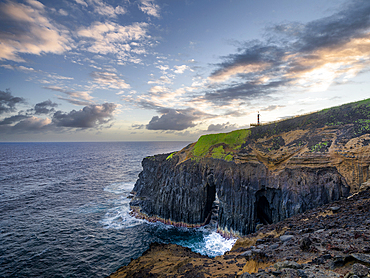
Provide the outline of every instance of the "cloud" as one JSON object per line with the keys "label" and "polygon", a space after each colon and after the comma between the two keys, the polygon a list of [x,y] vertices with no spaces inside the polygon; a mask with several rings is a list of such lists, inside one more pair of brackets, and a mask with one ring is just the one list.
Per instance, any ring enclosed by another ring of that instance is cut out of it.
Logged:
{"label": "cloud", "polygon": [[25,60],[18,54],[31,54],[40,55],[44,53],[54,53],[59,54],[71,49],[73,42],[69,36],[67,31],[58,29],[45,15],[45,10],[43,4],[34,0],[30,0],[25,4],[10,2],[0,3],[0,24],[8,27],[0,31],[0,60],[11,60],[19,62]]}
{"label": "cloud", "polygon": [[207,101],[220,106],[228,104],[235,100],[241,101],[267,97],[277,92],[283,92],[290,88],[294,88],[298,91],[325,91],[332,85],[338,83],[345,83],[370,66],[370,2],[363,0],[355,0],[343,6],[342,10],[324,18],[309,22],[305,24],[293,22],[274,25],[267,28],[264,41],[256,40],[242,43],[237,52],[224,57],[222,63],[218,64],[216,69],[209,77],[210,84],[202,96],[194,99],[194,101]]}
{"label": "cloud", "polygon": [[21,103],[25,103],[25,101],[23,98],[19,97],[14,97],[9,90],[4,91],[6,92],[0,90],[0,114],[11,112],[13,112],[16,110],[15,107],[16,105]]}
{"label": "cloud", "polygon": [[23,115],[15,115],[13,116],[12,116],[5,118],[4,119],[0,121],[0,125],[10,125],[14,123],[18,122],[25,119],[29,118],[31,116]]}
{"label": "cloud", "polygon": [[156,80],[152,80],[148,81],[148,84],[170,84],[174,82],[167,76],[165,75],[161,76],[160,78]]}
{"label": "cloud", "polygon": [[[94,11],[99,14],[104,16],[111,17],[115,17],[120,14],[125,14],[126,12],[126,10],[122,7],[120,6],[114,7],[110,5],[105,3],[104,1],[98,0],[88,0],[89,3],[94,7]],[[75,1],[82,5],[84,5],[83,2],[84,1]]]}
{"label": "cloud", "polygon": [[120,59],[131,61],[131,53],[138,54],[145,54],[146,52],[141,44],[133,44],[130,42],[142,42],[151,38],[147,33],[148,23],[133,23],[132,25],[122,26],[113,22],[95,22],[90,27],[84,28],[80,28],[77,33],[80,38],[85,38],[79,42],[87,51],[100,54],[114,54]]}
{"label": "cloud", "polygon": [[281,105],[271,105],[267,107],[260,110],[261,111],[271,111],[281,108],[285,107],[287,106]]}
{"label": "cloud", "polygon": [[162,115],[160,117],[156,116],[152,117],[149,123],[146,127],[149,130],[178,130],[176,131],[184,130],[188,128],[193,127],[197,124],[193,123],[198,120],[207,115],[207,114],[193,108],[181,109],[160,108],[159,111]]}
{"label": "cloud", "polygon": [[71,77],[67,77],[56,74],[48,74],[47,77],[51,79],[58,80],[72,80],[75,78]]}
{"label": "cloud", "polygon": [[47,100],[40,103],[37,103],[34,108],[35,114],[47,114],[55,111],[54,107],[56,107],[59,105],[55,103],[54,104],[51,100]]}
{"label": "cloud", "polygon": [[74,105],[79,106],[84,106],[92,104],[90,103],[92,102],[71,98],[67,98],[59,96],[58,95],[58,99],[63,100]]}
{"label": "cloud", "polygon": [[153,2],[155,1],[151,0],[141,0],[139,5],[139,9],[143,12],[151,16],[158,17],[160,17],[159,13],[160,9],[158,5]]}
{"label": "cloud", "polygon": [[59,15],[60,14],[64,16],[68,16],[68,12],[62,9],[59,9],[58,13],[59,11]]}
{"label": "cloud", "polygon": [[26,0],[27,3],[37,9],[43,10],[44,9],[44,5],[40,2],[35,0]]}
{"label": "cloud", "polygon": [[126,89],[130,88],[130,85],[128,84],[123,80],[118,77],[116,73],[108,72],[93,71],[90,75],[99,86],[103,88],[120,89]]}
{"label": "cloud", "polygon": [[86,7],[88,7],[88,5],[85,1],[81,0],[75,0],[76,2],[77,3]]}
{"label": "cloud", "polygon": [[105,103],[101,105],[91,105],[87,106],[82,109],[77,111],[73,110],[67,113],[60,111],[55,112],[52,119],[53,123],[54,124],[59,127],[85,128],[95,128],[99,126],[107,123],[112,120],[114,111],[117,105],[113,103]]}
{"label": "cloud", "polygon": [[167,65],[157,65],[159,66],[155,66],[159,69],[165,74],[166,72],[169,68],[169,66]]}
{"label": "cloud", "polygon": [[184,73],[185,70],[189,70],[193,71],[186,65],[182,65],[180,66],[174,66],[175,70],[174,71],[175,73],[180,74]]}
{"label": "cloud", "polygon": [[[8,116],[0,120],[0,132],[13,133],[49,131],[63,131],[64,128],[76,128],[80,129],[93,128],[108,128],[112,125],[106,125],[111,122],[116,109],[119,105],[112,103],[105,103],[98,105],[88,105],[79,111],[73,110],[69,112],[57,111],[53,108],[59,106],[50,100],[47,100],[36,104],[33,108],[28,109],[25,111],[19,111],[17,115]],[[5,92],[0,91],[0,113],[9,113],[16,112],[16,104],[24,102],[24,99],[12,96],[9,91]],[[43,115],[43,117],[38,117],[35,115]],[[50,114],[50,118],[44,116]]]}
{"label": "cloud", "polygon": [[241,82],[229,85],[224,88],[206,91],[204,95],[193,99],[194,102],[201,101],[211,101],[213,104],[223,106],[228,104],[238,99],[241,100],[250,100],[260,98],[266,98],[271,94],[276,92],[282,87],[289,84],[289,80],[280,80],[278,81],[270,82],[266,84],[257,84],[253,82]]}
{"label": "cloud", "polygon": [[93,97],[89,94],[92,92],[86,91],[70,91],[61,87],[57,86],[45,86],[44,89],[48,89],[54,91],[63,93],[69,96],[69,98],[58,96],[59,99],[64,100],[72,104],[77,105],[88,105],[92,104],[92,101]]}
{"label": "cloud", "polygon": [[230,124],[228,121],[227,123],[219,124],[210,124],[208,127],[207,131],[214,132],[220,132],[225,131],[232,128],[236,128],[236,125],[234,124]]}
{"label": "cloud", "polygon": [[145,127],[145,125],[141,124],[132,124],[131,128],[132,127],[134,129],[144,129]]}
{"label": "cloud", "polygon": [[18,70],[26,72],[34,72],[36,71],[32,68],[30,68],[23,66],[18,66],[14,65],[2,64],[4,65],[0,65],[2,67],[12,70]]}
{"label": "cloud", "polygon": [[32,116],[30,117],[25,119],[19,122],[12,127],[12,130],[15,131],[27,132],[28,131],[40,131],[46,128],[51,124],[51,120],[47,118],[46,119],[40,118],[34,117],[36,116]]}

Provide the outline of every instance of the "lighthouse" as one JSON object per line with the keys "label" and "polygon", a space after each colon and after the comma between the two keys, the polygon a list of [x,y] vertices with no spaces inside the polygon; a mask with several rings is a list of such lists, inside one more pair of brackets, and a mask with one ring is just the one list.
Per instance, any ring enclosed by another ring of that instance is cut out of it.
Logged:
{"label": "lighthouse", "polygon": [[257,123],[251,123],[250,126],[260,126],[260,114],[258,110],[257,117]]}

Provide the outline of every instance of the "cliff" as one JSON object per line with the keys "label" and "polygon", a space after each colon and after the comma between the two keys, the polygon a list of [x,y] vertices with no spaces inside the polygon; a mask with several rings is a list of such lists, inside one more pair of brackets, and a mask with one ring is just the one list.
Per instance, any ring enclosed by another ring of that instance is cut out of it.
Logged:
{"label": "cliff", "polygon": [[155,243],[140,257],[131,261],[129,265],[124,266],[111,275],[110,278],[157,277],[234,277],[247,278],[258,277],[271,278],[276,277],[283,278],[294,277],[321,278],[336,277],[370,277],[370,187],[368,189],[345,199],[313,209],[286,219],[278,223],[264,226],[257,232],[238,239],[231,251],[221,256],[210,258],[193,252],[187,248],[171,244],[161,244]]}
{"label": "cliff", "polygon": [[142,161],[143,169],[133,191],[134,196],[130,204],[133,215],[153,221],[162,221],[172,225],[194,227],[206,224],[211,218],[215,201],[218,205],[217,218],[219,231],[225,235],[245,235],[256,231],[258,224],[272,224],[305,211],[340,199],[358,191],[361,186],[366,186],[370,176],[369,170],[370,160],[370,99],[359,102],[352,103],[310,114],[245,130],[239,130],[228,133],[201,136],[198,141],[175,153],[148,157]]}

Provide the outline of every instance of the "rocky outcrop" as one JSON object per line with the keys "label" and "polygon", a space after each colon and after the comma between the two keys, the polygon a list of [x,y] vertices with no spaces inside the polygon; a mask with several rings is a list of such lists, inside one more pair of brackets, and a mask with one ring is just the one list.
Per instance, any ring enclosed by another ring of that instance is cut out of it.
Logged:
{"label": "rocky outcrop", "polygon": [[211,258],[192,252],[187,248],[171,244],[152,244],[144,254],[110,276],[112,278],[139,277],[143,278],[148,277],[238,277],[242,278],[263,277],[267,278],[310,277],[370,277],[370,188],[345,199],[313,209],[286,219],[276,224],[265,225],[257,232],[238,239],[231,251],[221,256]]}
{"label": "rocky outcrop", "polygon": [[219,230],[226,235],[233,234],[239,234],[243,235],[254,232],[257,224],[269,224],[274,223],[301,212],[339,199],[349,194],[349,188],[344,179],[334,167],[325,167],[317,169],[309,168],[286,168],[278,173],[269,172],[267,168],[261,163],[257,164],[251,163],[237,164],[220,160],[206,159],[201,162],[187,160],[179,164],[176,163],[178,159],[166,160],[167,155],[160,155],[144,159],[143,164],[144,170],[140,175],[134,189],[136,195],[131,204],[132,209],[139,215],[153,221],[159,220],[173,225],[194,227],[206,224],[210,218],[212,205],[217,196],[219,201],[218,222]]}
{"label": "rocky outcrop", "polygon": [[176,153],[147,157],[142,161],[143,169],[133,190],[134,197],[131,202],[132,214],[153,221],[162,221],[172,225],[194,227],[206,224],[210,219],[213,203],[217,198],[219,202],[218,219],[219,231],[225,235],[245,235],[255,231],[258,224],[271,224],[318,206],[338,200],[366,185],[370,177],[370,99],[364,102],[351,104],[280,122],[225,134],[203,135],[199,140]]}

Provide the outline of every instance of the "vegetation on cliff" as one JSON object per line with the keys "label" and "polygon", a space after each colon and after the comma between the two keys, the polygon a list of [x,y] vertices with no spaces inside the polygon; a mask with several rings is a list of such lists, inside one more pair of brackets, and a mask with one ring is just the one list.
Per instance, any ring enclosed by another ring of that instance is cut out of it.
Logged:
{"label": "vegetation on cliff", "polygon": [[198,159],[204,157],[211,157],[217,159],[223,159],[227,161],[231,161],[233,157],[232,155],[234,150],[239,150],[246,139],[251,133],[251,131],[247,129],[241,129],[243,130],[238,130],[227,133],[211,134],[201,136],[192,149],[192,153],[195,159]]}
{"label": "vegetation on cliff", "polygon": [[[202,158],[209,158],[220,159],[228,161],[233,161],[236,155],[242,153],[246,153],[251,146],[251,144],[261,148],[264,153],[276,151],[284,147],[298,146],[299,147],[307,146],[310,152],[318,152],[323,153],[328,151],[333,142],[319,135],[308,136],[305,132],[301,133],[292,140],[288,138],[287,142],[282,135],[297,130],[306,131],[325,128],[340,129],[348,129],[346,136],[348,138],[358,137],[362,135],[370,133],[370,99],[364,100],[326,109],[313,113],[262,125],[253,128],[237,130],[228,133],[210,134],[201,136],[187,154],[187,157],[198,161]],[[265,138],[263,144],[255,142],[260,141]],[[173,154],[168,157],[172,158]]]}

